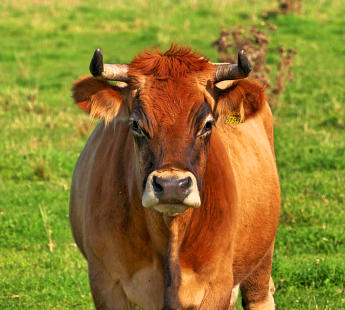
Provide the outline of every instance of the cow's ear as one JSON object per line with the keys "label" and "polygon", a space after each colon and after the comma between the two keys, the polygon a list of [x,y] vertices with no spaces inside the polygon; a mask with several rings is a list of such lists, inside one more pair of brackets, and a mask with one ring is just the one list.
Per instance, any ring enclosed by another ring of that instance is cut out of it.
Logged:
{"label": "cow's ear", "polygon": [[230,86],[223,89],[217,88],[217,97],[216,112],[220,118],[225,119],[227,121],[232,119],[236,121],[236,117],[240,118],[239,122],[243,122],[247,119],[254,116],[263,106],[266,100],[265,91],[265,87],[258,82],[253,80],[245,79],[237,80],[232,82]]}
{"label": "cow's ear", "polygon": [[103,119],[107,122],[116,117],[120,110],[123,101],[121,94],[121,89],[108,83],[107,81],[102,80],[89,76],[81,78],[75,82],[72,88],[72,96],[79,108],[86,112],[92,117],[96,118]]}

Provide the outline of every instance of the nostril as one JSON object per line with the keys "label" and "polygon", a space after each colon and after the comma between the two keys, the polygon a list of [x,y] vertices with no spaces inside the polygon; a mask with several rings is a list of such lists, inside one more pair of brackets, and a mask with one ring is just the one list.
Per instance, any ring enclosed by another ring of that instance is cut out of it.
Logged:
{"label": "nostril", "polygon": [[179,180],[178,184],[181,190],[184,191],[188,191],[190,188],[192,184],[192,179],[189,177]]}
{"label": "nostril", "polygon": [[158,178],[155,176],[153,176],[152,180],[152,184],[154,191],[158,194],[159,194],[163,192],[163,188],[161,184],[159,184]]}

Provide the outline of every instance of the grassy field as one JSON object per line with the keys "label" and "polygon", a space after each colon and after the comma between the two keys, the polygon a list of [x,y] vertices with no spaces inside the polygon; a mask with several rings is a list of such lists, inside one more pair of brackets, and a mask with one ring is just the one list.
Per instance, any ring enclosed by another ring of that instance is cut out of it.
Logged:
{"label": "grassy field", "polygon": [[[172,40],[192,46],[213,61],[217,61],[217,53],[211,46],[223,25],[228,28],[239,23],[247,25],[261,22],[260,13],[277,8],[273,1],[214,0],[210,1],[167,1],[163,4],[156,0],[109,1],[47,0],[1,0],[0,8],[0,309],[93,309],[87,278],[87,265],[73,242],[68,219],[69,188],[74,165],[89,134],[95,125],[73,105],[70,95],[71,83],[79,76],[87,74],[90,58],[96,47],[102,47],[107,62],[127,62],[144,47],[156,45],[164,50]],[[302,13],[273,16],[268,20],[278,26],[278,30],[273,33],[268,58],[270,64],[277,64],[276,48],[281,45],[298,50],[293,67],[294,79],[285,92],[275,110],[275,143],[282,190],[282,212],[276,244],[273,274],[277,289],[275,296],[277,309],[345,309],[345,90],[345,8],[343,0],[304,1]]]}

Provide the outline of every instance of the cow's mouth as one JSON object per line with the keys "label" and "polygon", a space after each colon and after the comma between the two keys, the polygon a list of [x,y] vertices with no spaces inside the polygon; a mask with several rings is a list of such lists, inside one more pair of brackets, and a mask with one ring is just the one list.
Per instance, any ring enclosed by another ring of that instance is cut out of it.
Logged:
{"label": "cow's mouth", "polygon": [[163,203],[162,204],[158,204],[154,206],[152,206],[152,208],[161,213],[165,215],[172,216],[176,216],[186,211],[186,210],[191,207],[183,204],[181,204]]}

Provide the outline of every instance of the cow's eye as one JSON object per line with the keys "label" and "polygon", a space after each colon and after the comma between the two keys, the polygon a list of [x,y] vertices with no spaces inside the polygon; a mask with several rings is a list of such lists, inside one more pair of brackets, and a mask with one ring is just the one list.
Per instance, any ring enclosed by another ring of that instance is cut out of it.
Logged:
{"label": "cow's eye", "polygon": [[214,124],[214,120],[210,120],[206,122],[201,132],[200,131],[200,136],[204,135],[210,132],[212,128],[212,127]]}
{"label": "cow's eye", "polygon": [[144,134],[138,122],[139,121],[133,120],[131,120],[131,124],[132,130],[136,135],[140,135],[140,136],[144,135]]}

